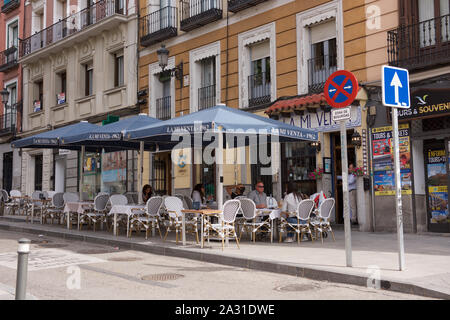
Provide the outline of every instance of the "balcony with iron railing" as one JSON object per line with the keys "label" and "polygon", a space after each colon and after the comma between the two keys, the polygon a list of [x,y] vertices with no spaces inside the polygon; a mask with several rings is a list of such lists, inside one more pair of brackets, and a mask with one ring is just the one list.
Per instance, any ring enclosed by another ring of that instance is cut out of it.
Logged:
{"label": "balcony with iron railing", "polygon": [[17,47],[13,46],[4,51],[0,52],[0,72],[4,72],[9,70],[17,66],[18,64],[18,52]]}
{"label": "balcony with iron railing", "polygon": [[248,76],[248,80],[249,104],[249,107],[253,107],[263,105],[269,103],[271,100],[271,87],[270,72],[265,72],[256,74]]}
{"label": "balcony with iron railing", "polygon": [[333,55],[326,55],[313,58],[308,60],[308,93],[318,93],[323,92],[324,87],[325,83],[329,76],[337,70],[337,57]]}
{"label": "balcony with iron railing", "polygon": [[171,96],[167,96],[156,100],[156,118],[162,120],[166,120],[171,119]]}
{"label": "balcony with iron railing", "polygon": [[198,89],[198,110],[202,110],[205,109],[210,108],[216,105],[216,85],[214,84],[212,85],[206,86]]}
{"label": "balcony with iron railing", "polygon": [[394,30],[388,32],[387,37],[388,47],[387,51],[388,55],[388,61],[390,65],[415,70],[430,68],[445,64],[450,63],[450,15],[445,15],[439,17],[414,24],[404,26],[403,25]]}
{"label": "balcony with iron railing", "polygon": [[20,6],[20,0],[4,0],[1,9],[1,13],[2,13],[6,14],[11,12]]}
{"label": "balcony with iron railing", "polygon": [[13,105],[11,109],[7,109],[9,110],[3,114],[0,115],[0,136],[4,136],[10,134],[14,134],[16,133],[17,125],[17,112],[19,105],[18,103]]}
{"label": "balcony with iron railing", "polygon": [[268,0],[228,0],[228,11],[235,13],[240,11],[257,5]]}
{"label": "balcony with iron railing", "polygon": [[181,14],[180,29],[184,31],[189,31],[203,26],[210,23],[222,19],[222,0],[185,0],[181,2]]}
{"label": "balcony with iron railing", "polygon": [[155,12],[149,14],[141,18],[139,22],[140,37],[141,45],[144,46],[149,46],[177,35],[177,8],[168,6],[161,9]]}
{"label": "balcony with iron railing", "polygon": [[73,37],[77,36],[77,40],[84,40],[97,35],[104,31],[118,27],[121,22],[126,22],[126,18],[124,14],[124,9],[121,4],[123,0],[101,0],[90,6],[36,33],[20,42],[20,48],[19,57],[22,59],[36,52],[40,52],[51,53],[40,49],[49,48],[54,48],[56,44],[60,44],[64,43],[64,47],[73,47],[73,41],[63,41],[70,37],[74,40]]}

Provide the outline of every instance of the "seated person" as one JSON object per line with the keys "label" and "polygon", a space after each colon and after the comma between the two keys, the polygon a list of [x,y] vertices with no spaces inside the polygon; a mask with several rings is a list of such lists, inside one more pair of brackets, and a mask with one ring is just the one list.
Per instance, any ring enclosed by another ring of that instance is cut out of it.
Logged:
{"label": "seated person", "polygon": [[227,193],[231,196],[231,199],[234,199],[239,196],[244,196],[245,186],[241,184],[238,185],[232,186],[227,186],[226,189]]}
{"label": "seated person", "polygon": [[[299,188],[297,183],[293,182],[288,184],[287,196],[285,196],[282,207],[282,215],[286,217],[286,222],[293,224],[297,224],[297,211],[298,205],[302,200],[308,197],[304,198],[304,195],[300,193]],[[295,234],[291,231],[293,231],[291,227],[289,227],[290,232],[288,232],[285,242],[294,242]],[[299,223],[306,223],[306,220],[302,220],[300,219]]]}
{"label": "seated person", "polygon": [[262,181],[258,181],[255,186],[255,190],[251,191],[248,195],[247,197],[255,202],[257,210],[258,209],[268,208],[267,207],[267,196],[264,191],[264,184]]}

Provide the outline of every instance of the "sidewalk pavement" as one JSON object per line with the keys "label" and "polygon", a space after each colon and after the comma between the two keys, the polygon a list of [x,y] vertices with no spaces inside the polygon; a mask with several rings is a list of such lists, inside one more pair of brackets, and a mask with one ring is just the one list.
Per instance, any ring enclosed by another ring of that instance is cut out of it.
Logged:
{"label": "sidewalk pavement", "polygon": [[320,241],[296,243],[283,243],[258,241],[254,243],[243,237],[239,250],[232,240],[223,252],[220,242],[212,241],[202,249],[195,243],[194,236],[187,234],[188,245],[184,247],[180,243],[176,246],[173,233],[166,242],[162,242],[158,235],[145,240],[143,235],[134,234],[130,240],[123,233],[117,237],[108,232],[87,230],[81,231],[66,229],[62,226],[24,223],[23,217],[0,217],[0,229],[60,237],[68,239],[99,243],[158,254],[174,256],[209,262],[298,276],[319,280],[365,286],[377,283],[370,280],[379,275],[381,289],[389,290],[443,299],[450,299],[450,237],[419,234],[404,234],[406,271],[398,271],[397,235],[390,233],[371,233],[352,231],[352,245],[353,267],[346,267],[344,233],[341,229],[335,231],[335,243],[329,234],[322,245]]}

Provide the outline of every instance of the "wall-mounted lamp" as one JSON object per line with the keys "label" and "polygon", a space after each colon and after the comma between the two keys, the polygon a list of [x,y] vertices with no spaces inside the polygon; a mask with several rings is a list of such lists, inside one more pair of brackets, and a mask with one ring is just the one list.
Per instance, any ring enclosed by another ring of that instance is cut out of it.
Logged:
{"label": "wall-mounted lamp", "polygon": [[361,135],[359,134],[357,130],[355,130],[351,138],[352,144],[354,146],[358,148],[360,148],[362,141]]}
{"label": "wall-mounted lamp", "polygon": [[319,140],[311,142],[310,146],[311,144],[311,148],[312,146],[316,151],[316,153],[320,152],[321,148],[321,144]]}
{"label": "wall-mounted lamp", "polygon": [[160,49],[157,50],[158,62],[163,72],[166,72],[164,71],[169,72],[171,77],[175,76],[175,78],[179,80],[181,85],[181,89],[183,86],[183,62],[182,62],[174,68],[166,71],[165,68],[166,68],[168,64],[169,50],[165,48],[165,44],[162,44]]}

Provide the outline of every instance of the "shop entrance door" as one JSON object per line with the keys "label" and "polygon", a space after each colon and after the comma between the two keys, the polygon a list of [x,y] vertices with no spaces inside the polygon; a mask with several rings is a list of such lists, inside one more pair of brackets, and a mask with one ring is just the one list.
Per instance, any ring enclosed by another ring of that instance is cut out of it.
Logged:
{"label": "shop entrance door", "polygon": [[3,153],[3,179],[2,184],[3,182],[3,187],[6,191],[10,192],[12,187],[12,180],[13,160],[13,152]]}
{"label": "shop entrance door", "polygon": [[429,231],[433,232],[450,233],[450,223],[448,197],[448,193],[450,181],[449,172],[450,174],[449,161],[449,139],[443,140],[433,140],[424,140],[425,177],[427,197],[427,207],[428,227]]}
{"label": "shop entrance door", "polygon": [[[331,133],[332,154],[334,161],[334,166],[333,164],[334,171],[332,172],[333,176],[333,196],[335,199],[335,220],[337,224],[344,224],[343,211],[343,198],[342,171],[341,148],[341,144],[340,133]],[[356,158],[355,149],[351,142],[351,137],[353,133],[353,130],[347,130],[347,150],[348,164],[352,164],[356,167]]]}

